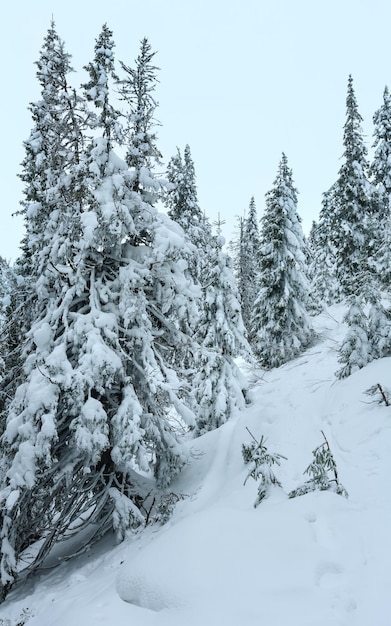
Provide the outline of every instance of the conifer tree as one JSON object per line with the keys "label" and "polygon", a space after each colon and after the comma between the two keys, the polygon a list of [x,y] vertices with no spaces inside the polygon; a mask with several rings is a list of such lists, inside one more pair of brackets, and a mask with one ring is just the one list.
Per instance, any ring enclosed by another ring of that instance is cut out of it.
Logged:
{"label": "conifer tree", "polygon": [[233,239],[229,242],[228,246],[229,252],[233,260],[233,266],[239,297],[241,304],[244,298],[244,295],[246,280],[245,255],[244,238],[245,218],[243,217],[237,216]]}
{"label": "conifer tree", "polygon": [[349,308],[343,320],[348,324],[348,331],[339,350],[339,362],[343,364],[342,368],[335,373],[338,378],[345,378],[366,365],[371,360],[368,336],[368,321],[363,309],[362,300],[359,296],[351,296],[349,300]]}
{"label": "conifer tree", "polygon": [[374,138],[373,148],[375,149],[374,156],[370,166],[370,171],[374,184],[380,187],[387,194],[384,199],[387,208],[389,203],[389,196],[391,193],[391,98],[387,85],[383,94],[383,104],[375,113],[373,117],[374,130],[373,134]]}
{"label": "conifer tree", "polygon": [[235,357],[241,356],[246,359],[250,359],[250,349],[245,338],[245,331],[242,319],[240,306],[230,258],[222,251],[223,237],[216,237],[209,242],[208,259],[202,285],[203,293],[203,304],[196,338],[202,348],[197,365],[197,372],[193,383],[196,402],[198,408],[196,433],[201,434],[220,426],[230,418],[234,411],[243,409],[245,405],[247,384],[234,360]]}
{"label": "conifer tree", "polygon": [[332,240],[333,227],[331,207],[333,203],[333,187],[329,191],[324,193],[323,198],[319,221],[316,230],[316,235],[313,240],[311,248],[312,254],[312,258],[310,264],[311,288],[315,301],[322,302],[327,305],[331,305],[338,300],[338,288],[336,276],[335,261],[335,250]]}
{"label": "conifer tree", "polygon": [[336,463],[327,439],[323,432],[324,442],[313,451],[313,460],[307,468],[304,473],[310,477],[305,483],[289,493],[289,498],[301,496],[316,490],[323,491],[333,491],[334,493],[348,497],[348,493],[342,484],[340,484]]}
{"label": "conifer tree", "polygon": [[[21,212],[25,218],[26,233],[22,241],[22,254],[15,265],[14,287],[11,291],[9,305],[7,309],[7,323],[1,341],[5,364],[5,373],[0,390],[0,406],[2,410],[14,394],[17,386],[21,381],[22,363],[26,355],[26,341],[25,336],[32,323],[37,297],[37,280],[48,267],[53,248],[55,235],[55,245],[61,248],[61,238],[69,236],[70,224],[66,217],[73,196],[78,190],[77,182],[69,176],[70,170],[79,166],[84,144],[83,131],[86,125],[86,114],[83,100],[69,84],[68,77],[72,71],[70,55],[66,52],[64,42],[60,39],[52,20],[38,58],[36,76],[41,89],[41,98],[29,106],[33,122],[33,127],[29,137],[24,143],[25,153],[20,177],[24,184],[24,195]],[[45,292],[40,297],[45,299]]]}
{"label": "conifer tree", "polygon": [[281,459],[287,459],[283,455],[276,453],[270,453],[265,444],[263,435],[258,443],[254,436],[250,433],[253,439],[249,445],[242,444],[242,455],[245,463],[250,465],[244,485],[250,477],[257,481],[260,479],[257,497],[254,503],[254,509],[266,498],[270,495],[271,490],[276,487],[281,489],[282,485],[274,473],[273,469],[273,465],[280,466]]}
{"label": "conifer tree", "polygon": [[253,338],[251,334],[254,304],[257,296],[258,284],[259,265],[258,261],[259,255],[259,231],[256,207],[254,197],[252,197],[249,205],[248,214],[244,221],[240,253],[241,257],[241,268],[240,295],[242,310],[243,321],[247,330],[249,340],[251,344]]}
{"label": "conifer tree", "polygon": [[122,143],[122,128],[118,121],[120,114],[111,103],[110,97],[111,85],[118,83],[119,79],[115,71],[114,56],[114,41],[112,32],[105,23],[95,44],[95,56],[93,61],[83,68],[89,73],[89,81],[82,85],[87,100],[94,103],[98,115],[95,114],[94,122],[89,122],[92,126],[101,129],[102,136],[107,139],[107,150],[110,151],[113,142]]}
{"label": "conifer tree", "polygon": [[267,368],[277,367],[296,356],[309,345],[314,336],[307,312],[306,306],[309,300],[309,283],[307,277],[305,243],[300,221],[297,211],[297,193],[292,180],[292,174],[285,155],[283,154],[278,170],[273,189],[266,194],[266,209],[261,221],[259,293],[254,307],[253,332],[254,340],[253,349],[261,365]]}
{"label": "conifer tree", "polygon": [[391,284],[391,206],[390,202],[391,192],[391,98],[388,88],[384,87],[383,104],[375,113],[373,118],[374,128],[374,141],[373,146],[375,150],[374,157],[370,167],[370,171],[376,191],[375,201],[377,205],[377,209],[372,218],[372,222],[374,237],[374,261],[380,285],[389,291]]}
{"label": "conifer tree", "polygon": [[[113,152],[112,115],[103,115],[104,106],[109,112],[107,97],[93,99],[99,114],[90,117],[95,135],[80,163],[72,162],[58,179],[57,189],[69,189],[68,203],[64,206],[61,192],[53,195],[52,213],[62,208],[57,220],[49,213],[52,244],[49,248],[46,230],[42,227],[48,262],[42,264],[42,272],[37,281],[33,322],[26,336],[22,379],[6,412],[7,423],[1,443],[2,486],[1,493],[1,576],[3,597],[15,581],[39,567],[57,541],[88,528],[93,531],[83,543],[82,550],[113,527],[121,538],[127,530],[144,522],[138,505],[149,489],[164,489],[186,461],[186,454],[170,421],[173,412],[192,428],[196,419],[184,401],[187,378],[171,368],[165,355],[183,341],[189,341],[172,322],[174,310],[177,318],[187,315],[193,285],[184,278],[182,252],[186,245],[172,229],[172,223],[154,209],[160,186],[151,168],[157,152],[154,142],[152,94],[156,80],[149,44],[144,40],[134,70],[128,69],[124,84],[129,109],[126,137],[136,143],[128,146],[128,165]],[[43,257],[34,245],[32,249],[32,267],[39,266]],[[24,562],[24,551],[40,539],[39,549]],[[143,132],[144,142],[131,128],[132,119]],[[133,103],[137,103],[137,116],[132,115]],[[27,220],[36,215],[27,211]]]}
{"label": "conifer tree", "polygon": [[370,356],[371,360],[391,355],[391,311],[385,309],[381,299],[381,295],[377,289],[372,288],[368,298],[370,305],[368,315],[368,339]]}
{"label": "conifer tree", "polygon": [[[69,85],[68,76],[73,70],[70,63],[71,58],[65,49],[64,43],[57,34],[53,20],[46,36],[37,63],[37,78],[41,87],[41,99],[29,106],[34,124],[29,138],[25,143],[25,157],[22,164],[23,170],[20,177],[25,184],[22,211],[26,217],[26,236],[22,248],[24,253],[19,263],[25,275],[40,275],[47,259],[47,247],[51,248],[51,232],[56,230],[61,211],[58,205],[59,196],[63,197],[66,206],[68,188],[63,174],[72,166],[79,162],[84,140],[85,118],[83,101]],[[62,182],[61,193],[59,189],[60,178]],[[31,265],[29,259],[34,259]]]}
{"label": "conifer tree", "polygon": [[183,156],[178,148],[176,155],[172,157],[168,165],[167,176],[170,186],[164,197],[164,202],[168,210],[169,217],[181,226],[193,247],[191,255],[188,261],[190,274],[194,282],[199,284],[202,279],[203,268],[206,262],[206,252],[212,236],[211,228],[198,203],[195,169],[194,163],[192,159],[189,145],[185,145]]}
{"label": "conifer tree", "polygon": [[248,359],[250,351],[244,336],[245,331],[230,259],[222,250],[222,238],[213,236],[208,222],[198,205],[194,163],[191,158],[190,149],[186,146],[183,159],[179,150],[169,163],[168,177],[172,186],[165,199],[169,216],[181,226],[192,247],[191,255],[187,257],[190,276],[200,288],[200,297],[195,300],[196,309],[193,314],[193,320],[188,320],[188,328],[194,335],[195,341],[191,347],[191,355],[185,353],[183,363],[190,362],[196,370],[190,378],[189,383],[193,390],[194,409],[197,415],[196,435],[217,428],[231,416],[234,410],[244,408],[246,384],[233,358],[240,355]]}
{"label": "conifer tree", "polygon": [[[149,169],[160,162],[161,154],[157,146],[157,137],[155,129],[157,122],[154,117],[157,104],[154,95],[156,87],[158,69],[152,62],[155,55],[147,38],[141,40],[140,51],[134,69],[121,61],[124,77],[119,82],[120,93],[127,106],[125,133],[127,147],[126,160],[129,167],[134,170],[135,176],[133,187],[135,191],[140,190],[142,196],[148,193],[151,182],[147,177],[143,180]],[[156,180],[152,186],[154,196],[160,185]]]}
{"label": "conifer tree", "polygon": [[242,312],[243,321],[245,326],[248,340],[252,344],[252,329],[253,309],[258,290],[259,258],[259,231],[256,207],[254,197],[252,197],[249,206],[248,215],[242,218],[238,218],[237,237],[229,245],[234,261],[234,268]]}
{"label": "conifer tree", "polygon": [[336,256],[336,273],[340,286],[342,297],[361,292],[369,281],[370,267],[368,260],[373,252],[370,245],[371,238],[369,217],[373,207],[371,186],[368,180],[368,170],[367,151],[363,138],[363,133],[361,125],[362,118],[359,112],[353,85],[353,79],[349,75],[346,105],[346,118],[343,141],[344,147],[343,161],[333,193],[333,229],[332,233]]}

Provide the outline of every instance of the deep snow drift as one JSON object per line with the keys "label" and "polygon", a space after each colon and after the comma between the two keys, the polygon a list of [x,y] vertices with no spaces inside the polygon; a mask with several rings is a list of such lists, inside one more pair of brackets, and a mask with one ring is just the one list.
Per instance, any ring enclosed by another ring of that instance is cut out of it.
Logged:
{"label": "deep snow drift", "polygon": [[[190,442],[194,458],[171,487],[173,491],[189,496],[179,502],[170,521],[165,526],[152,526],[116,547],[110,537],[97,548],[75,561],[65,562],[14,589],[0,609],[0,626],[94,626],[100,624],[120,626],[210,626],[387,626],[391,625],[390,574],[390,551],[391,505],[389,479],[391,472],[391,409],[364,392],[376,383],[391,388],[391,358],[375,361],[343,381],[336,380],[338,346],[345,333],[342,307],[335,307],[315,319],[320,341],[298,359],[270,372],[246,370],[252,382],[252,405],[219,429]],[[257,494],[257,483],[250,479],[243,485],[247,472],[240,446],[251,441],[247,428],[258,438],[264,435],[269,452],[278,452],[288,458],[274,470],[284,489],[275,488],[270,497],[254,509],[253,504]],[[326,434],[338,468],[340,480],[350,495],[348,499],[330,492],[315,492],[290,500],[286,494],[305,480],[303,472],[312,460],[312,451],[323,442],[321,430]]]}

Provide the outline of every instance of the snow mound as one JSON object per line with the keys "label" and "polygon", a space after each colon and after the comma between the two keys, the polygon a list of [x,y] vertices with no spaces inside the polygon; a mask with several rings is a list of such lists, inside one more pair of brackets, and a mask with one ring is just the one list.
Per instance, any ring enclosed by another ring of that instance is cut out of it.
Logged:
{"label": "snow mound", "polygon": [[155,577],[151,571],[134,571],[124,568],[117,577],[116,586],[116,590],[120,598],[125,602],[147,609],[158,612],[164,609],[179,607],[184,604],[176,592],[161,580],[163,579]]}

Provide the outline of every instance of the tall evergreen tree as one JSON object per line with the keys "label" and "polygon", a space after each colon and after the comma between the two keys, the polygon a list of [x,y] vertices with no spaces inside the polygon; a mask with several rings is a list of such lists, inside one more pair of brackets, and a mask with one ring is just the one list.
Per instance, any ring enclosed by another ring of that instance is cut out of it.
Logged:
{"label": "tall evergreen tree", "polygon": [[229,242],[228,246],[229,252],[233,260],[233,265],[239,297],[241,302],[243,301],[243,295],[245,288],[246,273],[245,262],[244,232],[245,224],[245,217],[237,216],[233,239]]}
{"label": "tall evergreen tree", "polygon": [[370,303],[368,315],[368,336],[370,360],[371,360],[391,355],[391,312],[384,307],[382,302],[380,292],[376,289],[372,289],[368,296],[369,303]]}
{"label": "tall evergreen tree", "polygon": [[192,386],[195,411],[197,415],[197,423],[196,434],[217,428],[229,418],[236,409],[243,408],[245,401],[246,383],[233,358],[240,355],[249,359],[249,348],[244,336],[244,329],[238,296],[230,260],[222,250],[222,237],[213,237],[209,223],[198,205],[194,163],[191,158],[190,149],[186,146],[183,159],[179,150],[169,163],[168,176],[172,187],[166,197],[166,204],[170,217],[180,224],[192,246],[191,254],[187,259],[191,278],[200,288],[200,297],[196,300],[197,311],[189,325],[194,335],[196,341],[192,348],[191,362],[196,369],[189,382]]}
{"label": "tall evergreen tree", "polygon": [[181,226],[190,242],[193,246],[191,255],[188,260],[190,274],[195,283],[200,283],[206,259],[206,251],[212,236],[211,228],[198,203],[195,169],[194,163],[192,159],[189,145],[186,144],[182,158],[180,150],[170,160],[167,171],[167,176],[170,186],[164,197],[164,202],[168,210],[169,217]]}
{"label": "tall evergreen tree", "polygon": [[[37,78],[41,87],[41,99],[29,106],[34,124],[29,138],[25,143],[25,157],[22,164],[23,170],[20,177],[25,184],[24,199],[21,203],[26,220],[26,236],[22,248],[24,253],[19,263],[25,275],[40,275],[47,260],[47,252],[51,247],[51,233],[56,230],[62,212],[58,204],[60,195],[66,207],[68,187],[63,173],[79,162],[83,149],[85,123],[84,102],[68,84],[68,76],[73,70],[70,63],[72,57],[66,52],[64,43],[57,34],[54,22],[52,21],[36,64],[38,68]],[[59,190],[60,179],[62,186]]]}
{"label": "tall evergreen tree", "polygon": [[69,176],[70,170],[79,166],[83,150],[86,114],[83,100],[69,84],[68,77],[72,71],[70,55],[66,52],[64,42],[60,39],[52,20],[38,58],[36,76],[41,89],[41,98],[29,106],[33,122],[33,127],[29,137],[24,143],[25,153],[20,177],[24,184],[24,197],[21,203],[25,219],[26,233],[22,242],[22,254],[15,266],[15,280],[7,313],[8,321],[1,339],[1,347],[5,364],[5,373],[0,390],[0,406],[2,410],[13,396],[17,385],[21,382],[22,362],[25,357],[25,336],[32,323],[37,296],[37,280],[48,267],[51,261],[54,234],[56,234],[56,246],[61,247],[60,224],[62,229],[62,236],[68,237],[70,224],[66,217],[73,196],[77,191],[77,181]]}
{"label": "tall evergreen tree", "polygon": [[391,97],[386,86],[383,95],[383,104],[375,113],[373,118],[374,128],[374,141],[373,146],[375,150],[374,157],[370,167],[371,174],[376,191],[376,198],[377,210],[372,219],[375,244],[375,262],[380,285],[384,288],[389,290],[391,286],[391,163]]}
{"label": "tall evergreen tree", "polygon": [[362,118],[359,112],[353,85],[353,79],[349,75],[346,105],[346,118],[343,141],[344,147],[343,163],[340,169],[338,179],[335,185],[333,197],[333,229],[332,233],[336,256],[336,274],[341,287],[341,296],[349,296],[355,293],[361,293],[369,280],[370,268],[368,261],[372,253],[370,244],[371,238],[369,218],[373,206],[372,201],[372,190],[368,178],[368,171],[367,150],[363,139]]}
{"label": "tall evergreen tree", "polygon": [[373,147],[375,148],[374,156],[370,167],[370,171],[375,184],[381,186],[389,196],[391,193],[391,98],[387,85],[383,93],[383,104],[375,113],[373,117],[374,131],[373,133],[374,139]]}
{"label": "tall evergreen tree", "polygon": [[260,265],[259,292],[254,308],[253,333],[255,337],[253,347],[260,364],[267,368],[277,367],[298,355],[312,340],[314,336],[305,305],[308,301],[309,287],[306,270],[305,242],[297,209],[297,194],[285,154],[283,154],[279,166],[273,189],[266,194],[266,209],[261,221],[260,248]]}
{"label": "tall evergreen tree", "polygon": [[259,233],[257,213],[254,197],[252,197],[249,205],[248,214],[244,221],[242,239],[240,252],[241,258],[241,266],[242,270],[239,284],[243,321],[245,325],[250,343],[253,339],[251,334],[254,303],[256,299],[258,290],[259,258]]}
{"label": "tall evergreen tree", "polygon": [[235,411],[243,409],[246,402],[247,383],[235,362],[234,358],[240,356],[248,360],[250,359],[250,350],[245,337],[245,332],[231,260],[222,250],[223,238],[218,237],[211,240],[208,250],[208,261],[205,267],[202,286],[204,299],[196,338],[202,347],[197,365],[197,372],[193,384],[196,402],[198,407],[196,433],[200,434],[219,427],[229,419]]}
{"label": "tall evergreen tree", "polygon": [[349,298],[349,308],[343,320],[348,324],[348,331],[339,350],[339,362],[343,364],[342,368],[336,372],[336,376],[341,379],[347,377],[359,369],[365,366],[371,360],[369,343],[368,338],[368,321],[363,309],[362,298],[356,295]]}
{"label": "tall evergreen tree", "polygon": [[[146,193],[151,181],[143,180],[149,168],[160,162],[161,154],[156,144],[157,137],[155,129],[157,122],[154,117],[157,104],[154,95],[156,87],[158,69],[152,62],[155,55],[147,38],[141,41],[140,50],[135,68],[131,67],[122,62],[120,63],[126,77],[119,81],[120,93],[127,106],[127,124],[125,128],[125,135],[127,139],[127,148],[126,161],[128,166],[134,170],[135,176],[133,186],[135,191],[140,190],[142,195]],[[156,180],[152,186],[155,194],[159,186]]]}
{"label": "tall evergreen tree", "polygon": [[333,225],[331,208],[333,204],[333,196],[334,190],[332,187],[328,192],[324,193],[320,215],[319,222],[316,229],[316,235],[311,245],[312,256],[310,264],[311,290],[316,301],[329,305],[338,300],[338,286],[336,277],[335,260],[335,249],[332,241]]}
{"label": "tall evergreen tree", "polygon": [[[6,411],[7,423],[1,443],[2,488],[1,493],[1,576],[3,597],[14,582],[39,567],[57,540],[89,528],[89,540],[83,540],[83,549],[112,527],[121,535],[144,520],[138,506],[148,489],[164,489],[186,461],[186,453],[170,421],[174,412],[191,427],[196,419],[184,401],[187,379],[169,365],[166,354],[182,341],[190,341],[172,321],[175,310],[177,320],[186,315],[193,285],[184,278],[182,252],[186,245],[167,218],[158,214],[154,207],[160,187],[151,167],[157,152],[154,142],[152,94],[156,80],[149,45],[144,39],[134,71],[127,67],[126,98],[130,108],[137,102],[137,116],[127,115],[143,132],[144,142],[140,146],[139,137],[128,125],[127,138],[136,142],[128,147],[130,166],[114,153],[103,109],[107,104],[106,98],[93,100],[99,114],[92,120],[95,137],[81,162],[68,167],[59,178],[57,194],[53,194],[53,212],[61,208],[57,221],[49,214],[52,242],[37,282],[36,305],[24,355],[22,380]],[[39,549],[26,561],[24,551],[40,540]],[[40,252],[32,245],[32,266],[40,265]],[[64,207],[61,192],[66,184],[70,194]],[[27,211],[27,220],[36,216]],[[48,232],[42,227],[45,242]],[[64,224],[69,227],[66,239]]]}
{"label": "tall evergreen tree", "polygon": [[111,103],[110,97],[111,85],[118,83],[119,79],[115,71],[114,56],[114,42],[112,32],[105,23],[95,44],[95,56],[93,61],[83,68],[89,73],[89,81],[82,86],[84,89],[87,100],[94,103],[97,113],[93,125],[101,130],[103,137],[107,139],[107,150],[110,151],[113,140],[121,144],[123,139],[121,126],[118,121],[120,114]]}

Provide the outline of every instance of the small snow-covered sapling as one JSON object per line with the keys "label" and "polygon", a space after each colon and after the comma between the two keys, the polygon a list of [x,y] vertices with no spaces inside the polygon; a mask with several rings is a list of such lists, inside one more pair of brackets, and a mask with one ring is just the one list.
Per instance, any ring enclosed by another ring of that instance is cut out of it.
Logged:
{"label": "small snow-covered sapling", "polygon": [[330,490],[340,495],[348,497],[348,493],[339,480],[336,464],[327,439],[323,431],[321,431],[325,441],[313,451],[313,461],[307,468],[304,473],[309,475],[310,479],[300,486],[289,493],[289,498],[305,495],[310,492],[318,490],[323,491]]}
{"label": "small snow-covered sapling", "polygon": [[257,498],[254,503],[255,508],[269,495],[270,490],[273,486],[282,487],[281,483],[274,474],[272,467],[275,464],[279,466],[281,459],[287,458],[277,453],[269,453],[264,443],[264,437],[262,436],[259,442],[250,431],[246,428],[253,440],[249,445],[242,444],[242,453],[245,464],[249,464],[249,469],[244,485],[250,476],[255,480],[260,479]]}
{"label": "small snow-covered sapling", "polygon": [[390,390],[383,386],[379,383],[372,386],[364,392],[368,395],[373,396],[378,404],[383,404],[388,407],[391,406],[391,394]]}

